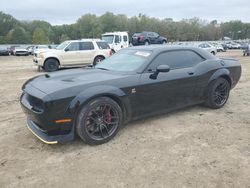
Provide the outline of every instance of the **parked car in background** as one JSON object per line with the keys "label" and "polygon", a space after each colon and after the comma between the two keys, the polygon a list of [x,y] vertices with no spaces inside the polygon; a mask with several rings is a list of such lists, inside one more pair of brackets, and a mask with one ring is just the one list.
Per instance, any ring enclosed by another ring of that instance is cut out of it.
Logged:
{"label": "parked car in background", "polygon": [[109,45],[113,53],[114,53],[124,48],[130,47],[129,46],[129,39],[128,32],[124,32],[126,31],[122,32],[110,32],[102,34],[102,38],[101,38],[102,40],[107,42]]}
{"label": "parked car in background", "polygon": [[243,56],[250,56],[250,45],[249,43],[247,47],[245,47],[245,49],[243,51]]}
{"label": "parked car in background", "polygon": [[221,43],[221,44],[225,51],[227,51],[228,47],[225,43]]}
{"label": "parked car in background", "polygon": [[0,55],[3,56],[7,56],[11,55],[11,54],[10,50],[6,47],[0,47]]}
{"label": "parked car in background", "polygon": [[34,55],[36,53],[49,50],[50,49],[52,49],[47,45],[37,45],[33,47],[32,50],[31,54]]}
{"label": "parked car in background", "polygon": [[66,41],[61,44],[55,49],[48,50],[43,52],[35,53],[33,60],[37,66],[43,68],[49,72],[58,70],[61,67],[73,67],[86,65],[90,64],[95,65],[106,58],[113,54],[107,42],[99,39],[83,39],[81,40],[74,40]]}
{"label": "parked car in background", "polygon": [[28,46],[26,49],[28,50],[30,56],[31,55],[32,55],[33,50],[34,46]]}
{"label": "parked car in background", "polygon": [[208,42],[205,42],[201,43],[197,43],[196,46],[203,49],[212,54],[215,55],[217,54],[217,48],[209,43]]}
{"label": "parked car in background", "polygon": [[17,56],[28,56],[29,54],[28,50],[24,47],[18,46],[20,47],[15,47],[14,51],[13,52],[14,55]]}
{"label": "parked car in background", "polygon": [[185,107],[198,104],[204,104],[208,107],[214,109],[222,108],[228,100],[230,92],[237,84],[241,76],[241,66],[237,60],[230,58],[220,59],[201,49],[197,48],[177,46],[179,47],[152,45],[148,46],[133,47],[124,49],[92,68],[66,70],[39,76],[31,79],[24,84],[22,88],[23,92],[21,96],[20,101],[23,110],[27,116],[27,125],[29,130],[44,142],[48,144],[53,144],[60,143],[72,140],[78,135],[85,143],[93,145],[102,144],[112,139],[118,132],[125,123],[150,116],[164,113]]}
{"label": "parked car in background", "polygon": [[212,42],[211,45],[215,47],[216,47],[218,53],[219,52],[226,52],[226,51],[222,45],[218,43]]}
{"label": "parked car in background", "polygon": [[242,46],[238,43],[231,41],[227,42],[226,44],[228,47],[228,49],[240,49],[241,47]]}
{"label": "parked car in background", "polygon": [[132,37],[132,45],[141,45],[158,44],[166,44],[167,42],[167,38],[161,36],[157,33],[153,32],[144,31],[142,32],[138,32],[133,34]]}
{"label": "parked car in background", "polygon": [[239,47],[243,50],[245,50],[249,48],[249,44],[247,42],[244,42],[240,43],[241,47]]}
{"label": "parked car in background", "polygon": [[18,45],[13,45],[11,46],[10,47],[10,51],[11,55],[14,55],[14,51],[16,47],[21,47]]}

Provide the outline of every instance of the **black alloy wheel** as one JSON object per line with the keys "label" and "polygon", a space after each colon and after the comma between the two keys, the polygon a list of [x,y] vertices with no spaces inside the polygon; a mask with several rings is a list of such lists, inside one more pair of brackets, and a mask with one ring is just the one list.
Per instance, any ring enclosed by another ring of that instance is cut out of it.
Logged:
{"label": "black alloy wheel", "polygon": [[94,145],[101,144],[106,142],[113,138],[119,130],[122,120],[122,112],[120,106],[116,102],[111,99],[107,97],[101,97],[91,101],[85,106],[80,110],[77,120],[76,129],[77,133],[83,141],[89,144]]}
{"label": "black alloy wheel", "polygon": [[230,84],[227,80],[223,78],[219,78],[219,79],[212,81],[212,83],[210,83],[208,94],[208,98],[206,103],[208,107],[215,108],[215,109],[223,107],[226,103],[229,97],[230,89]]}

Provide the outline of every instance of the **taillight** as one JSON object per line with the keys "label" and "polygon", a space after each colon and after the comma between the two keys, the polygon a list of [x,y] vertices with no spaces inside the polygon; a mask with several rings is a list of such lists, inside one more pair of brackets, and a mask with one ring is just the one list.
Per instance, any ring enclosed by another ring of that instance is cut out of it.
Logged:
{"label": "taillight", "polygon": [[110,49],[109,56],[112,56],[113,55],[113,51],[111,50]]}
{"label": "taillight", "polygon": [[143,40],[144,38],[144,36],[142,35],[138,37],[140,39],[138,40]]}

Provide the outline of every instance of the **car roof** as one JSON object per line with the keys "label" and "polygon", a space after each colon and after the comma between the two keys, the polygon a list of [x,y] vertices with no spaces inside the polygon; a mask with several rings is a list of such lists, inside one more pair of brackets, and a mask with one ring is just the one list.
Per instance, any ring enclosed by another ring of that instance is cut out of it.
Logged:
{"label": "car roof", "polygon": [[103,34],[102,35],[102,36],[107,35],[113,35],[117,34],[124,35],[128,35],[128,32],[126,31],[116,31],[112,32],[107,32]]}
{"label": "car roof", "polygon": [[75,40],[68,40],[63,42],[106,42],[100,39],[84,38],[83,39]]}
{"label": "car roof", "polygon": [[149,45],[147,46],[134,46],[126,49],[136,50],[140,51],[139,50],[143,51],[144,50],[152,51],[157,54],[165,51],[180,50],[190,50],[194,51],[202,56],[206,59],[215,59],[216,57],[208,52],[200,48],[191,46],[187,46],[173,45]]}

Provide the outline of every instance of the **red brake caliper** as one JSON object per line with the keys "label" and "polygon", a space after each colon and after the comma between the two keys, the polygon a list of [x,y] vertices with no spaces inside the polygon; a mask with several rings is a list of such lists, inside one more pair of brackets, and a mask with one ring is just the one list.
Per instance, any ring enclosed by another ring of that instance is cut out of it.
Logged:
{"label": "red brake caliper", "polygon": [[112,117],[111,112],[110,114],[110,110],[109,110],[107,118],[107,122],[110,123],[111,123]]}

